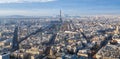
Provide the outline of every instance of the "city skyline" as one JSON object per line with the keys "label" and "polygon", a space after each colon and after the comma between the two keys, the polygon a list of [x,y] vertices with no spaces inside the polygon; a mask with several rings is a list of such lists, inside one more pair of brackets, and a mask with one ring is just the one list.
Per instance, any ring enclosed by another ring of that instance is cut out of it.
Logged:
{"label": "city skyline", "polygon": [[120,6],[120,1],[118,0],[98,0],[100,1],[96,0],[1,0],[0,3],[0,14],[1,12],[0,16],[18,15],[31,16],[48,16],[60,14],[59,13],[60,8],[63,12],[63,14],[76,15],[78,16],[79,14],[79,16],[84,15],[120,15],[120,11],[119,11],[120,9],[119,4]]}

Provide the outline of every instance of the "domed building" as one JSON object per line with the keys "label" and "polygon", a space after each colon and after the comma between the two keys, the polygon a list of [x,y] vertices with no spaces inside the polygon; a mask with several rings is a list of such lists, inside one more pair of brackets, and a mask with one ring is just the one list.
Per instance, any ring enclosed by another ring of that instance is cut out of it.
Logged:
{"label": "domed building", "polygon": [[110,43],[115,44],[116,43],[120,44],[120,35],[118,34],[114,34],[111,41],[110,42]]}
{"label": "domed building", "polygon": [[115,44],[115,43],[120,44],[120,38],[119,27],[117,25],[116,28],[114,32],[114,34],[111,41],[110,42],[110,43]]}

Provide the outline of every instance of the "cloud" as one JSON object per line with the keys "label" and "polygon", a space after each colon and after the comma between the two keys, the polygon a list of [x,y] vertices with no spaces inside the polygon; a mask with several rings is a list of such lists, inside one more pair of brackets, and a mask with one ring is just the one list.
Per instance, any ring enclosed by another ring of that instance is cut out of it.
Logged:
{"label": "cloud", "polygon": [[26,3],[39,2],[48,2],[57,1],[55,0],[0,0],[0,3]]}
{"label": "cloud", "polygon": [[[9,9],[3,10],[5,9],[1,10],[0,11],[0,16],[4,16],[17,15],[30,16],[49,16],[56,15],[58,9],[41,9],[27,10],[20,10],[22,9],[19,10],[15,9],[17,10],[13,9]],[[36,11],[36,12],[35,13],[35,11]]]}

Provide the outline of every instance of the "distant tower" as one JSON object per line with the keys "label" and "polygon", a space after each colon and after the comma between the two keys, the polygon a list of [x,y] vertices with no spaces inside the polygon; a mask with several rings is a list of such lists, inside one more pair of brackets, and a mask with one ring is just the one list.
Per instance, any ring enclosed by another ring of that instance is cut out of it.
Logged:
{"label": "distant tower", "polygon": [[62,12],[60,9],[60,22],[62,22],[62,14],[61,16]]}
{"label": "distant tower", "polygon": [[119,29],[117,25],[116,28],[114,32],[116,33],[114,34],[119,34]]}
{"label": "distant tower", "polygon": [[50,49],[49,54],[51,57],[53,55],[53,51],[54,50]]}
{"label": "distant tower", "polygon": [[18,36],[18,26],[16,26],[14,32],[14,34],[12,44],[12,51],[14,51],[18,49],[19,49]]}

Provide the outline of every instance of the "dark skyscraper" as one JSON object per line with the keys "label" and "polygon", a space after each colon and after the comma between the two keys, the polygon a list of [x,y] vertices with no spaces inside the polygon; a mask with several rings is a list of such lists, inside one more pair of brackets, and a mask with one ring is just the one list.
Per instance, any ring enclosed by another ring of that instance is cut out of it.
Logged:
{"label": "dark skyscraper", "polygon": [[62,11],[60,9],[60,20],[62,23],[62,14],[61,16]]}
{"label": "dark skyscraper", "polygon": [[14,34],[12,44],[12,51],[14,51],[18,49],[19,49],[18,36],[18,26],[16,26],[14,32]]}

